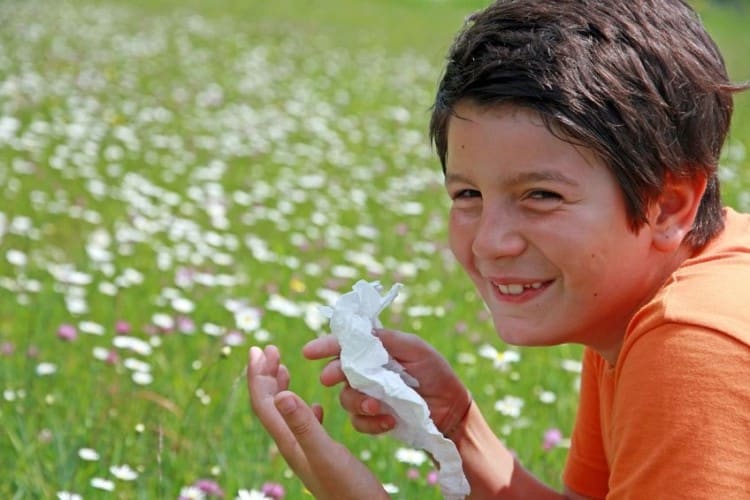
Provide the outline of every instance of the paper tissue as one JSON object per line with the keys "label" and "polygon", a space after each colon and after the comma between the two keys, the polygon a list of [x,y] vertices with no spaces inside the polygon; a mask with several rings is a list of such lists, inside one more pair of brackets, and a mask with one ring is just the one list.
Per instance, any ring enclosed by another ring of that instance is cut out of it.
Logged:
{"label": "paper tissue", "polygon": [[393,302],[401,285],[396,283],[385,296],[381,295],[383,289],[379,282],[368,282],[360,280],[353,287],[353,291],[342,295],[333,306],[321,308],[322,315],[330,319],[330,329],[337,338],[341,347],[340,360],[344,374],[352,387],[382,402],[396,419],[396,425],[391,434],[409,446],[421,449],[430,454],[438,464],[441,491],[447,500],[460,500],[469,494],[470,488],[463,472],[461,458],[453,442],[443,436],[432,421],[425,400],[413,389],[419,383],[391,358],[379,339],[372,334],[373,329],[382,327],[378,317],[381,311]]}

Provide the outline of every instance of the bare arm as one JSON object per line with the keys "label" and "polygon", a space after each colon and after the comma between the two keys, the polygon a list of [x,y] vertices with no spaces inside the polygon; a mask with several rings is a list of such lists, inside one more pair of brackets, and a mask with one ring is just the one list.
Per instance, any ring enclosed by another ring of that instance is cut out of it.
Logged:
{"label": "bare arm", "polygon": [[[420,382],[418,390],[429,406],[432,418],[438,428],[455,442],[462,457],[464,470],[472,490],[470,498],[478,499],[503,498],[541,499],[552,498],[562,499],[568,498],[577,500],[583,498],[570,492],[559,493],[544,485],[524,469],[497,437],[489,426],[463,384],[443,357],[421,338],[410,334],[381,329],[377,334],[388,351],[407,371]],[[321,373],[321,382],[327,386],[342,384],[340,400],[343,407],[350,413],[353,426],[362,433],[379,434],[390,430],[395,424],[393,417],[381,410],[379,402],[349,387],[336,357],[339,353],[338,343],[331,335],[316,339],[305,346],[303,353],[310,359],[321,359],[332,358]]]}
{"label": "bare arm", "polygon": [[555,491],[542,483],[526,470],[497,437],[487,423],[476,404],[472,402],[467,415],[450,437],[456,444],[462,457],[464,470],[472,489],[470,499],[562,499],[581,500],[585,498],[567,490],[563,494]]}
{"label": "bare arm", "polygon": [[328,500],[388,499],[388,496],[375,476],[341,444],[331,439],[320,424],[322,413],[319,407],[310,407],[298,396],[288,390],[290,376],[285,366],[280,363],[280,353],[274,345],[263,348],[251,347],[247,372],[249,395],[253,411],[278,446],[279,450],[289,465],[317,499]]}

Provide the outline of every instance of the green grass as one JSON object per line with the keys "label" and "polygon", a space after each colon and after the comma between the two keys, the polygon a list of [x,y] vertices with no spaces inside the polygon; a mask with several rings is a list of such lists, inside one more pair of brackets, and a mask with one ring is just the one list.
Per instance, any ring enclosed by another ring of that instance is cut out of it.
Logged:
{"label": "green grass", "polygon": [[[381,318],[387,326],[421,333],[452,361],[499,434],[533,472],[557,487],[566,449],[542,450],[542,434],[554,426],[568,434],[575,410],[577,374],[561,368],[562,361],[579,358],[578,346],[519,350],[522,360],[501,371],[477,353],[486,342],[503,349],[467,279],[452,261],[445,243],[445,200],[438,165],[425,137],[428,112],[445,51],[465,15],[483,2],[406,0],[230,2],[77,0],[66,2],[5,2],[0,7],[0,150],[0,433],[0,498],[54,498],[58,491],[74,491],[86,497],[176,498],[181,488],[209,476],[232,498],[240,488],[260,488],[266,481],[282,483],[291,499],[305,495],[249,409],[243,374],[249,344],[277,342],[293,374],[292,388],[327,409],[326,428],[370,464],[381,480],[400,487],[394,498],[440,498],[437,489],[424,483],[429,464],[419,466],[420,480],[407,480],[408,466],[393,459],[398,442],[357,435],[338,406],[336,392],[316,383],[321,364],[304,361],[298,349],[325,328],[268,307],[274,293],[305,307],[326,303],[319,290],[347,291],[357,276],[405,283],[404,298]],[[748,10],[702,3],[697,6],[725,53],[733,78],[750,79],[745,31]],[[748,158],[740,152],[750,146],[750,96],[739,96],[730,144],[724,162],[726,202],[748,210]],[[243,334],[243,343],[222,354],[227,333],[235,329],[232,299],[262,310],[261,330]],[[113,346],[117,321],[128,321],[131,336],[151,342],[152,354],[140,354]],[[154,326],[159,314],[188,317],[196,326],[191,334]],[[525,400],[520,419],[494,412],[494,403],[508,394]],[[148,386],[134,382],[128,358],[148,363],[153,380]],[[140,473],[134,482],[115,479],[109,468],[124,463]],[[65,343],[55,334],[62,324],[74,324],[80,335]],[[90,485],[94,477],[114,480],[115,491],[109,494]],[[180,313],[171,302],[176,297],[189,298],[195,309]],[[78,458],[81,447],[95,449],[101,457],[92,463]],[[97,347],[117,355],[111,364],[93,357]],[[354,274],[333,277],[335,265],[350,265]],[[83,333],[87,321],[102,326],[103,335]],[[38,375],[40,363],[54,363],[55,374]],[[409,314],[413,305],[433,308],[428,316]],[[544,390],[557,395],[554,404],[539,401]],[[374,270],[361,262],[366,254],[381,266]],[[418,213],[402,212],[414,200],[422,207]],[[377,228],[378,236],[369,238],[363,228]],[[23,255],[28,262],[19,266],[12,256]],[[18,119],[15,130],[2,117]]]}

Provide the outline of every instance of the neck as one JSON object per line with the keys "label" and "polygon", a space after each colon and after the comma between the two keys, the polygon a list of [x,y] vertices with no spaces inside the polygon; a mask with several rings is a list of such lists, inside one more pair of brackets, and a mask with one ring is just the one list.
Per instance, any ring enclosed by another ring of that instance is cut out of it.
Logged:
{"label": "neck", "polygon": [[650,286],[646,289],[641,299],[632,310],[620,321],[613,321],[618,327],[614,330],[597,338],[602,339],[609,339],[601,344],[590,344],[589,346],[600,354],[611,367],[615,367],[630,322],[637,312],[644,306],[650,302],[671,276],[682,264],[685,260],[691,257],[693,253],[692,249],[683,244],[675,252],[664,256],[659,265],[654,266],[655,272],[649,282]]}

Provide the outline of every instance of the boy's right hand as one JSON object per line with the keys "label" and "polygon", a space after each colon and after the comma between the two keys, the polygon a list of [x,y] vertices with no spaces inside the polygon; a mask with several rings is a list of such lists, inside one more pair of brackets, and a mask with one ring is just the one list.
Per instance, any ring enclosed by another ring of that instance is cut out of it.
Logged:
{"label": "boy's right hand", "polygon": [[[424,399],[429,407],[432,419],[438,429],[449,437],[452,431],[465,415],[471,403],[471,396],[446,360],[432,346],[416,335],[391,330],[379,329],[374,333],[382,342],[385,348],[394,359],[399,362],[410,375],[419,381],[419,387],[414,388]],[[362,433],[377,434],[391,430],[395,424],[395,419],[385,411],[380,402],[350,387],[346,381],[339,359],[340,347],[336,338],[332,335],[326,335],[309,342],[303,348],[303,355],[310,360],[332,358],[323,369],[320,378],[322,384],[329,387],[344,382],[340,395],[341,405],[350,413],[353,426]]]}

